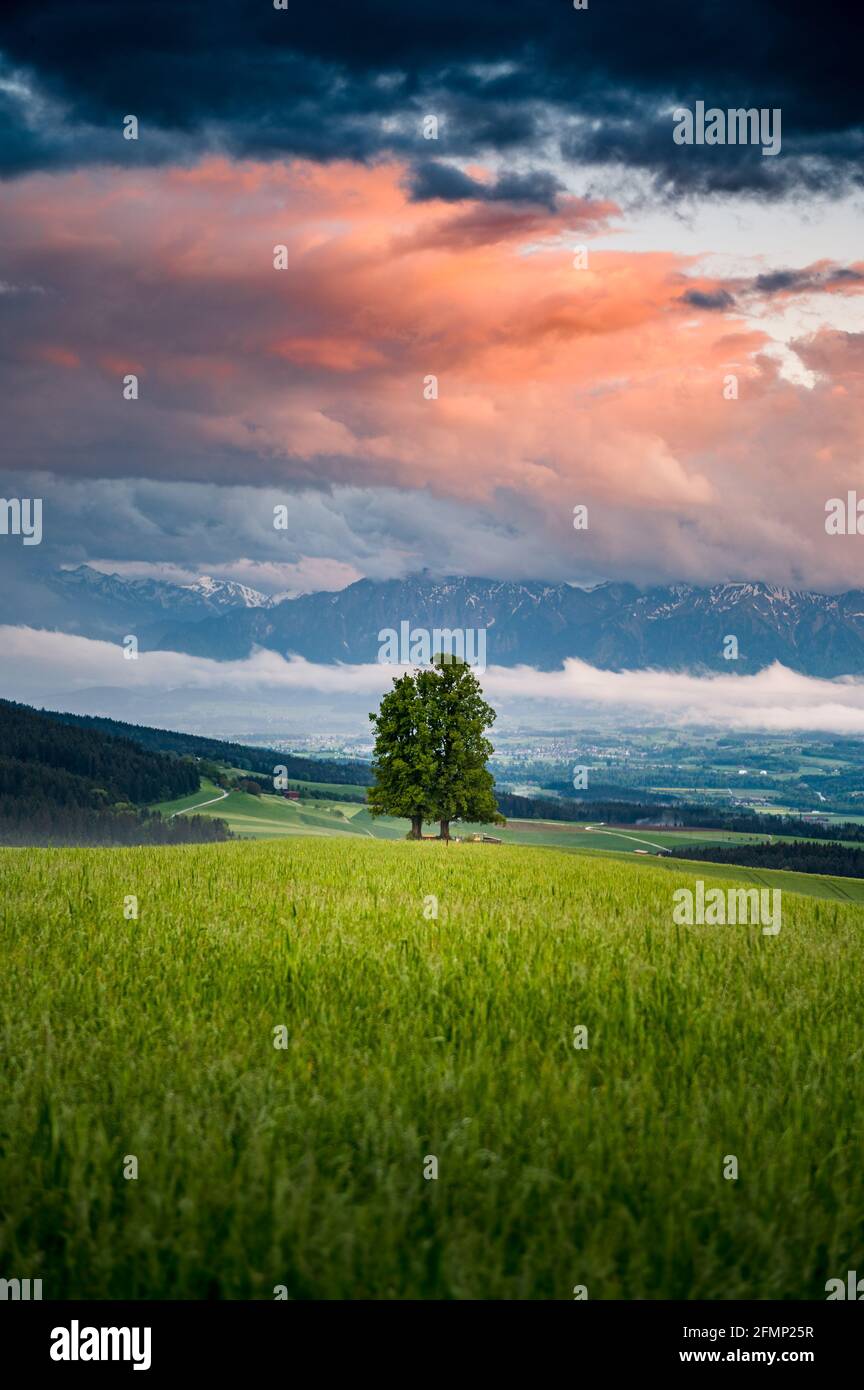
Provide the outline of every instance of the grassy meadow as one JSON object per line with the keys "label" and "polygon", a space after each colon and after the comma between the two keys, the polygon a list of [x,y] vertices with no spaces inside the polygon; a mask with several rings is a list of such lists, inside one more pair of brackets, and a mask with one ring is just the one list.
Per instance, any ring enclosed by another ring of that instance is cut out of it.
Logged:
{"label": "grassy meadow", "polygon": [[[155,808],[167,815],[190,813],[224,819],[237,837],[258,840],[301,836],[342,837],[349,836],[404,841],[406,821],[385,816],[373,817],[364,804],[353,801],[305,799],[295,802],[273,795],[256,796],[236,789],[224,794],[211,782],[203,778],[201,791],[177,801],[159,803]],[[704,877],[704,862],[677,860],[672,864],[656,855],[656,851],[683,845],[751,843],[763,837],[731,831],[675,831],[587,827],[584,823],[534,820],[511,820],[503,827],[459,823],[452,828],[464,837],[476,831],[493,833],[506,844],[562,849],[582,854],[595,854],[633,864],[648,862],[653,867]],[[762,887],[774,885],[786,891],[864,905],[864,880],[791,871],[769,871],[743,866],[712,865],[711,871],[715,878],[731,878],[740,884]],[[436,827],[429,826],[426,833],[436,834]]]}
{"label": "grassy meadow", "polygon": [[[44,1298],[271,1298],[281,1284],[292,1298],[570,1299],[577,1284],[592,1298],[824,1298],[825,1279],[860,1266],[864,1228],[864,1016],[860,1007],[864,954],[860,908],[784,893],[782,932],[769,938],[757,927],[675,927],[670,893],[691,876],[554,849],[395,843],[345,836],[131,850],[0,850],[2,957],[0,1012],[5,1079],[0,1106],[0,1261],[4,1270],[44,1280]],[[723,1180],[726,1155],[738,1157],[739,1179]],[[138,920],[123,917],[127,896],[138,897]],[[573,1048],[576,1026],[588,1028],[587,1049]],[[138,1179],[123,1178],[128,1156],[138,1159]],[[438,1159],[438,1179],[423,1178],[429,1155]]]}

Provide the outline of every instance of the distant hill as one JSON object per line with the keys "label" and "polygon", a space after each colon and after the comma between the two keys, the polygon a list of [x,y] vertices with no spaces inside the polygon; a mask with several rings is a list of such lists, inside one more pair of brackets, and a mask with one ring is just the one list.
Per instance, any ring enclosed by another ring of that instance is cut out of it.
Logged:
{"label": "distant hill", "polygon": [[371,785],[373,778],[370,765],[358,762],[334,762],[312,759],[275,750],[124,722],[103,717],[42,710],[44,716],[60,723],[97,730],[161,752],[226,763],[232,766],[272,777],[275,765],[286,766],[288,778],[338,784]]}
{"label": "distant hill", "polygon": [[0,844],[56,844],[165,843],[228,838],[225,823],[189,816],[168,821],[143,809],[149,803],[183,797],[198,790],[200,777],[194,760],[143,748],[139,743],[98,730],[72,726],[25,706],[0,700]]}

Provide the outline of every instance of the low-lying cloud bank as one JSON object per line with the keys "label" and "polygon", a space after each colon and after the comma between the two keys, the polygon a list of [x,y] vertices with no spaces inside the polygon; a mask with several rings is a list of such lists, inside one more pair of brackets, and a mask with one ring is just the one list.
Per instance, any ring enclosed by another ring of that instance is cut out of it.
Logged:
{"label": "low-lying cloud bank", "polygon": [[[259,650],[243,661],[221,662],[174,652],[141,651],[136,659],[127,659],[121,646],[67,634],[0,625],[0,647],[5,659],[0,693],[4,698],[57,708],[71,707],[103,713],[113,693],[152,701],[152,722],[160,725],[164,697],[182,692],[205,703],[250,701],[272,705],[273,716],[285,709],[287,696],[303,697],[307,706],[317,696],[329,703],[362,699],[375,703],[401,668],[385,665],[316,665],[300,657]],[[487,697],[505,719],[547,714],[556,724],[591,715],[672,725],[717,725],[733,729],[808,730],[846,734],[864,734],[864,679],[846,677],[830,680],[807,677],[776,664],[753,676],[720,675],[698,676],[657,670],[612,672],[570,658],[559,672],[546,672],[527,667],[489,667],[480,677]]]}

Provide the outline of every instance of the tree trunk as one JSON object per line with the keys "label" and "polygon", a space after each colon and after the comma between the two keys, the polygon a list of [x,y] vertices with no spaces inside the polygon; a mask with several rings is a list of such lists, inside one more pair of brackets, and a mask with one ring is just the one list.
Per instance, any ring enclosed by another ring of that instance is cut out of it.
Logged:
{"label": "tree trunk", "polygon": [[422,816],[411,816],[411,829],[408,838],[413,839],[422,839]]}
{"label": "tree trunk", "polygon": [[442,819],[440,822],[440,833],[439,838],[448,842],[450,841],[449,820]]}

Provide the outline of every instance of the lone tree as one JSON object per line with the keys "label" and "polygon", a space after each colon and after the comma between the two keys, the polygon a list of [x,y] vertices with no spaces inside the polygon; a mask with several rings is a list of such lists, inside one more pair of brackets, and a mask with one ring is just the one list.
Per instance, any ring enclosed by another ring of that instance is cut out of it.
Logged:
{"label": "lone tree", "polygon": [[450,822],[455,819],[505,823],[495,803],[493,777],[485,766],[494,749],[484,733],[497,716],[484,699],[479,683],[470,666],[460,660],[441,654],[434,656],[431,668],[394,679],[394,689],[384,697],[378,715],[369,715],[376,727],[375,764],[376,783],[368,793],[372,813],[411,817],[412,826],[409,838],[421,838],[423,821],[440,820],[440,839],[450,841]]}

